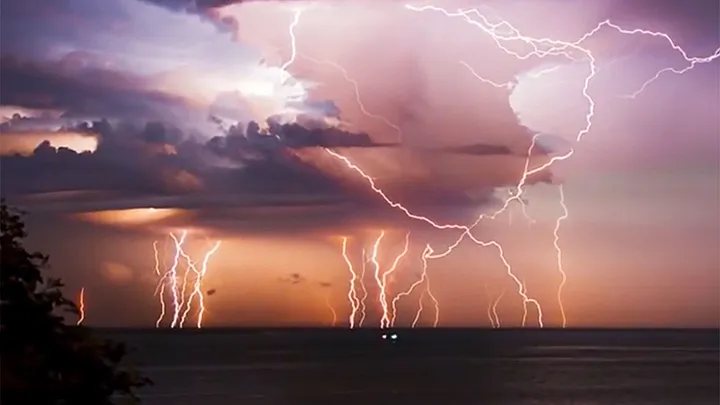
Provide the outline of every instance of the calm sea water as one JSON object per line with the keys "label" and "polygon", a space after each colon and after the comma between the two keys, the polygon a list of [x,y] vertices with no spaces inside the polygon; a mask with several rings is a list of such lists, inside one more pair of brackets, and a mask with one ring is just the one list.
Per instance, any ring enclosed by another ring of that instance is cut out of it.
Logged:
{"label": "calm sea water", "polygon": [[720,335],[719,331],[595,330],[398,330],[395,343],[382,339],[378,330],[331,331],[313,330],[204,330],[198,331],[106,331],[113,338],[124,341],[135,348],[134,359],[144,373],[155,381],[155,385],[141,392],[144,405],[214,405],[245,404],[290,405],[299,404],[428,405],[495,404],[522,405],[718,405],[720,401]]}

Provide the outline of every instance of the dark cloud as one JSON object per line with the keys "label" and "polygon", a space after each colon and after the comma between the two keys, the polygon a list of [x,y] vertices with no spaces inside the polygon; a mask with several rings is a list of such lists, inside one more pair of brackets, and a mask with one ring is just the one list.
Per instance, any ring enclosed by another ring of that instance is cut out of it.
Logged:
{"label": "dark cloud", "polygon": [[[100,141],[95,153],[78,153],[66,148],[54,148],[46,143],[41,144],[31,156],[15,156],[4,158],[2,192],[9,200],[35,212],[49,212],[66,213],[151,207],[160,208],[180,208],[190,215],[194,226],[218,231],[271,232],[293,229],[335,229],[342,225],[377,224],[386,227],[414,225],[395,210],[389,207],[363,184],[344,184],[311,165],[304,164],[282,149],[264,152],[265,157],[254,161],[243,160],[242,166],[221,167],[207,162],[216,163],[218,157],[207,144],[184,138],[177,129],[154,123],[141,126],[126,123],[113,126],[107,120],[80,126],[75,130],[97,134]],[[409,202],[411,208],[424,215],[432,215],[442,221],[468,221],[479,205],[494,203],[495,199],[492,186],[471,199],[463,194],[431,184],[415,187],[416,193],[396,193],[399,200]],[[188,216],[157,225],[182,226]],[[237,149],[253,149],[241,142]]]}
{"label": "dark cloud", "polygon": [[3,80],[3,87],[0,96],[0,104],[42,109],[57,109],[65,111],[64,117],[90,118],[97,117],[147,119],[157,119],[164,118],[170,120],[188,116],[192,111],[182,98],[154,90],[144,78],[125,72],[104,68],[102,62],[92,54],[80,53],[72,53],[57,61],[42,62],[25,60],[11,56],[0,57],[0,75]]}
{"label": "dark cloud", "polygon": [[247,0],[142,0],[147,2],[165,7],[175,11],[194,12],[200,12],[207,9],[215,8],[237,3],[247,2]]}
{"label": "dark cloud", "polygon": [[280,278],[280,282],[287,283],[291,285],[297,285],[301,283],[303,283],[308,279],[299,273],[291,273],[289,276]]}
{"label": "dark cloud", "polygon": [[[46,141],[39,145],[31,156],[11,156],[3,160],[4,192],[12,194],[20,194],[66,190],[94,190],[121,191],[154,195],[169,195],[203,193],[318,193],[338,192],[339,188],[318,171],[293,160],[279,148],[269,149],[256,148],[242,133],[231,133],[225,138],[214,138],[205,144],[187,136],[179,128],[158,122],[149,122],[143,125],[127,122],[112,124],[106,120],[78,124],[68,130],[98,136],[99,145],[95,152],[78,153],[66,148],[54,148]],[[223,167],[216,164],[219,157],[225,157],[236,166]],[[257,159],[248,159],[254,152]],[[241,132],[235,126],[232,131]]]}
{"label": "dark cloud", "polygon": [[[98,145],[96,152],[77,153],[67,148],[54,148],[47,142],[40,144],[30,156],[11,156],[3,159],[3,194],[27,207],[34,204],[38,209],[71,213],[92,210],[113,210],[150,207],[183,209],[191,215],[195,226],[222,231],[251,231],[256,232],[306,228],[326,229],[346,225],[376,223],[385,226],[399,225],[403,215],[389,207],[361,181],[349,183],[324,169],[298,158],[293,149],[335,145],[373,146],[366,135],[350,133],[331,128],[308,129],[296,124],[272,125],[264,133],[255,122],[231,126],[226,135],[201,142],[174,126],[158,122],[139,123],[122,121],[116,123],[100,120],[61,129],[97,137]],[[467,222],[481,205],[497,204],[494,184],[475,190],[471,198],[465,191],[431,179],[417,184],[397,184],[388,189],[395,200],[406,202],[414,212],[450,222]],[[403,226],[414,226],[406,220]]]}
{"label": "dark cloud", "polygon": [[9,117],[2,117],[2,123],[0,123],[0,133],[40,130],[55,129],[60,124],[64,122],[70,122],[58,118],[57,114],[54,114],[50,112],[44,112],[37,116],[26,116],[16,112]]}
{"label": "dark cloud", "polygon": [[473,155],[509,155],[514,152],[508,147],[503,145],[496,145],[474,144],[476,145],[471,145],[456,147],[442,148],[444,149],[440,149],[445,152],[450,153]]}

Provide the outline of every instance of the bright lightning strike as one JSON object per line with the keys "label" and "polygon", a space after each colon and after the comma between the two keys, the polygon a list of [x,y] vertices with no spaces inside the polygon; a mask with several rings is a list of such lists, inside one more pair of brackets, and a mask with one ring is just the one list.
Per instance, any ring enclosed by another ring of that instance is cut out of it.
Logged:
{"label": "bright lightning strike", "polygon": [[499,296],[494,300],[492,300],[486,282],[484,286],[485,291],[488,302],[487,307],[487,315],[491,325],[494,328],[500,328],[500,322],[499,317],[497,313],[497,307],[500,301],[505,293],[504,289]]}
{"label": "bright lightning strike", "polygon": [[563,268],[562,259],[562,251],[559,245],[559,234],[561,221],[567,219],[569,214],[565,203],[564,190],[562,184],[559,186],[560,204],[563,210],[563,216],[558,217],[554,230],[554,245],[557,255],[557,262],[558,270],[561,275],[561,281],[558,287],[557,294],[558,302],[562,318],[563,329],[567,325],[567,321],[562,298],[562,290],[567,280],[567,276]]}
{"label": "bright lightning strike", "polygon": [[287,69],[295,60],[297,56],[297,40],[295,34],[295,30],[300,21],[300,18],[304,10],[303,8],[298,8],[294,10],[292,22],[289,27],[289,34],[291,38],[291,57],[279,68],[283,71],[287,71]]}
{"label": "bright lightning strike", "polygon": [[80,290],[78,300],[78,306],[79,318],[76,323],[77,327],[81,325],[85,319],[85,289],[83,286]]}
{"label": "bright lightning strike", "polygon": [[359,282],[360,288],[362,291],[362,295],[359,299],[360,307],[360,311],[361,315],[358,324],[359,327],[362,327],[367,315],[367,307],[366,303],[369,293],[365,285],[366,272],[368,261],[367,252],[364,247],[362,250],[362,264],[360,277]]}
{"label": "bright lightning strike", "polygon": [[[401,204],[390,199],[375,183],[374,179],[368,175],[360,168],[345,157],[329,149],[325,149],[327,153],[343,162],[347,167],[355,171],[367,181],[373,191],[383,198],[387,204],[394,208],[398,209],[405,213],[410,218],[422,221],[438,229],[454,229],[464,231],[457,241],[453,244],[443,253],[434,253],[433,249],[428,247],[430,250],[422,255],[424,260],[444,257],[451,253],[454,248],[459,245],[462,239],[467,236],[475,243],[482,246],[494,246],[498,251],[501,259],[506,269],[507,274],[513,279],[518,287],[518,293],[523,298],[523,302],[525,307],[529,304],[533,304],[536,308],[538,312],[538,323],[542,328],[542,310],[538,301],[527,296],[519,279],[515,276],[509,263],[505,257],[504,251],[502,247],[498,242],[494,241],[485,242],[478,239],[471,232],[473,227],[477,225],[484,216],[482,214],[471,227],[455,224],[438,224],[426,217],[414,214]],[[505,210],[512,198],[507,200],[502,209],[491,216],[492,217]],[[522,184],[517,187],[522,190]],[[527,176],[523,176],[523,182]],[[531,172],[526,170],[526,174]],[[518,192],[517,197],[522,192]]]}
{"label": "bright lightning strike", "polygon": [[[374,269],[373,277],[378,287],[378,300],[381,310],[380,329],[391,327],[395,316],[394,310],[391,311],[391,304],[389,301],[389,282],[388,278],[396,271],[400,262],[408,252],[410,241],[410,233],[406,233],[404,248],[395,258],[389,268],[385,271],[381,271],[381,264],[378,257],[381,244],[386,234],[385,230],[380,232],[372,246],[371,253],[369,259],[366,254],[366,250],[363,247],[362,254],[362,273],[358,275],[347,252],[347,238],[343,238],[342,250],[342,254],[350,273],[350,281],[347,295],[350,306],[349,324],[350,328],[361,327],[366,315],[365,310],[365,300],[368,295],[368,291],[364,285],[365,266],[368,261],[373,265]],[[364,294],[361,298],[357,296],[358,284]],[[357,316],[360,316],[360,320],[356,321]]]}
{"label": "bright lightning strike", "polygon": [[343,236],[342,243],[342,254],[350,273],[350,279],[348,292],[347,296],[351,309],[348,321],[350,329],[355,328],[355,320],[359,307],[359,301],[356,292],[356,281],[358,280],[358,276],[354,269],[352,262],[348,256],[347,251],[347,246],[348,238]]}
{"label": "bright lightning strike", "polygon": [[[507,21],[502,21],[493,25],[478,9],[460,10],[451,12],[433,5],[418,7],[405,4],[406,9],[417,12],[433,11],[441,13],[450,18],[463,18],[467,23],[477,27],[492,38],[496,45],[507,54],[523,60],[533,57],[562,56],[574,61],[587,61],[590,73],[584,78],[582,93],[588,104],[588,110],[585,116],[585,126],[576,134],[576,141],[580,142],[591,129],[596,105],[589,93],[589,87],[598,71],[593,53],[580,45],[604,27],[609,27],[625,35],[642,34],[665,39],[675,51],[679,52],[688,64],[684,69],[666,68],[661,70],[640,86],[638,90],[626,97],[631,98],[636,97],[663,74],[668,72],[682,74],[692,69],[697,65],[711,62],[720,57],[720,48],[708,57],[691,57],[665,33],[638,29],[625,29],[607,20],[600,23],[593,29],[574,42],[561,41],[548,38],[536,38],[523,35]],[[529,176],[546,169],[556,162],[565,160],[573,154],[574,149],[562,156],[555,156],[543,165],[530,169],[529,164],[531,153],[539,135],[535,135],[529,149],[524,172],[517,187],[518,192],[506,200],[502,208],[490,216],[480,215],[472,225],[468,226],[456,224],[439,224],[426,217],[414,214],[401,204],[392,200],[376,185],[374,180],[346,157],[326,148],[326,152],[365,179],[372,190],[382,198],[391,207],[399,210],[410,218],[424,222],[440,230],[453,229],[464,231],[459,238],[442,253],[435,253],[428,245],[423,255],[423,262],[430,258],[439,258],[448,255],[465,237],[469,237],[474,243],[483,246],[492,246],[496,248],[509,276],[514,280],[524,304],[523,326],[527,315],[527,304],[533,304],[538,312],[538,324],[542,328],[542,311],[538,301],[527,297],[525,284],[516,277],[506,259],[501,245],[495,241],[483,242],[474,237],[471,230],[485,217],[493,218],[504,211],[513,200],[521,201],[523,186]],[[565,213],[556,223],[554,244],[558,252],[558,267],[563,277],[558,293],[564,327],[566,320],[561,298],[561,291],[566,279],[566,275],[562,267],[558,236],[560,222],[568,216],[563,194],[561,203]],[[283,70],[287,69],[297,57],[296,40],[294,30],[299,23],[301,11],[296,11],[295,18],[289,28],[293,52],[290,60],[283,65]],[[354,85],[356,100],[365,114],[376,118],[365,109],[360,98],[357,82],[349,78],[346,71],[338,65],[331,62],[313,60],[318,63],[328,63],[341,70],[346,80]],[[467,63],[461,62],[478,79],[499,88],[513,89],[515,83],[497,83],[481,77]],[[505,43],[519,43],[531,46],[532,51],[522,54],[506,48]],[[392,303],[393,310],[390,324],[394,324],[395,314],[395,302],[404,293],[400,293]],[[558,69],[554,67],[540,73],[545,74]],[[421,280],[426,279],[426,266]],[[477,16],[481,21],[474,20],[471,15]],[[394,124],[388,123],[393,127],[399,130]],[[418,284],[412,286],[410,291]]]}
{"label": "bright lightning strike", "polygon": [[382,231],[374,246],[371,260],[375,267],[375,279],[379,289],[378,297],[382,310],[382,316],[380,322],[380,329],[389,328],[391,323],[388,302],[388,277],[395,272],[399,263],[408,252],[410,232],[408,232],[405,239],[405,246],[403,250],[395,259],[389,269],[381,274],[380,269],[380,265],[377,258],[380,243],[386,232]]}
{"label": "bright lightning strike", "polygon": [[[183,328],[188,316],[192,310],[193,302],[197,302],[196,328],[201,328],[206,308],[204,301],[203,280],[207,273],[210,259],[217,251],[221,245],[221,241],[217,241],[204,255],[199,266],[195,263],[183,247],[187,236],[187,231],[182,231],[179,238],[173,233],[168,234],[174,243],[173,263],[169,269],[163,274],[160,269],[160,256],[157,246],[157,240],[153,244],[155,264],[154,268],[156,275],[161,276],[154,294],[159,296],[161,310],[156,322],[156,327],[160,326],[166,314],[165,292],[169,287],[173,312],[170,328]],[[181,257],[185,262],[185,271],[181,277],[179,269],[181,264]],[[188,285],[192,282],[191,292],[187,295]]]}
{"label": "bright lightning strike", "polygon": [[426,245],[422,255],[422,268],[421,277],[417,280],[406,290],[396,295],[391,302],[390,311],[389,326],[394,326],[397,318],[397,304],[401,299],[410,295],[414,292],[417,287],[424,284],[425,288],[421,293],[418,303],[418,309],[411,325],[413,327],[417,326],[424,308],[423,302],[426,294],[430,296],[434,304],[435,314],[433,325],[435,328],[439,322],[439,303],[430,288],[429,278],[427,273],[428,265],[427,260],[430,256],[432,250],[430,246]]}
{"label": "bright lightning strike", "polygon": [[433,294],[430,285],[430,279],[427,273],[428,264],[427,260],[430,256],[432,250],[429,245],[427,245],[422,256],[422,269],[423,273],[422,279],[424,280],[425,288],[422,292],[419,301],[419,306],[412,324],[413,328],[417,326],[424,308],[423,302],[426,295],[430,297],[434,305],[434,316],[433,327],[437,327],[439,323],[439,302]]}

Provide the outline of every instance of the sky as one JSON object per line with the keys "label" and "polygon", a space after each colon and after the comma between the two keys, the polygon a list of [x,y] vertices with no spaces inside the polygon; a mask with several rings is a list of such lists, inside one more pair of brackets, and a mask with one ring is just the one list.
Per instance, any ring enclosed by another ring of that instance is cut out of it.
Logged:
{"label": "sky", "polygon": [[[48,276],[61,277],[70,296],[83,295],[85,324],[101,326],[187,327],[236,326],[378,326],[587,327],[720,327],[720,6],[716,1],[646,0],[543,0],[410,2],[369,0],[301,1],[163,0],[29,0],[4,4],[0,27],[0,155],[2,196],[27,212],[28,248],[50,254]],[[465,238],[464,228],[486,215]],[[183,255],[173,248],[182,240]]]}

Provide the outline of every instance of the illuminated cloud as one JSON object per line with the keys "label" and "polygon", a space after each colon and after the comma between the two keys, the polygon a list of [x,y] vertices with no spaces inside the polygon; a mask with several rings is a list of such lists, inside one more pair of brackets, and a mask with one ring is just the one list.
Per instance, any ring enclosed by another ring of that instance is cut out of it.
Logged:
{"label": "illuminated cloud", "polygon": [[134,227],[150,225],[178,215],[182,215],[183,211],[176,209],[158,209],[152,208],[141,208],[112,210],[83,212],[75,215],[76,218],[93,223],[123,227]]}
{"label": "illuminated cloud", "polygon": [[114,284],[128,284],[134,279],[135,275],[132,269],[128,266],[120,263],[114,262],[103,262],[101,269],[101,274],[109,281]]}
{"label": "illuminated cloud", "polygon": [[44,133],[30,132],[10,133],[4,132],[0,132],[0,156],[10,156],[16,154],[27,156],[32,155],[37,147],[41,145],[45,142],[51,147],[56,149],[61,148],[66,148],[77,153],[89,152],[93,152],[97,149],[98,141],[96,137],[86,134],[74,132],[48,132]]}

